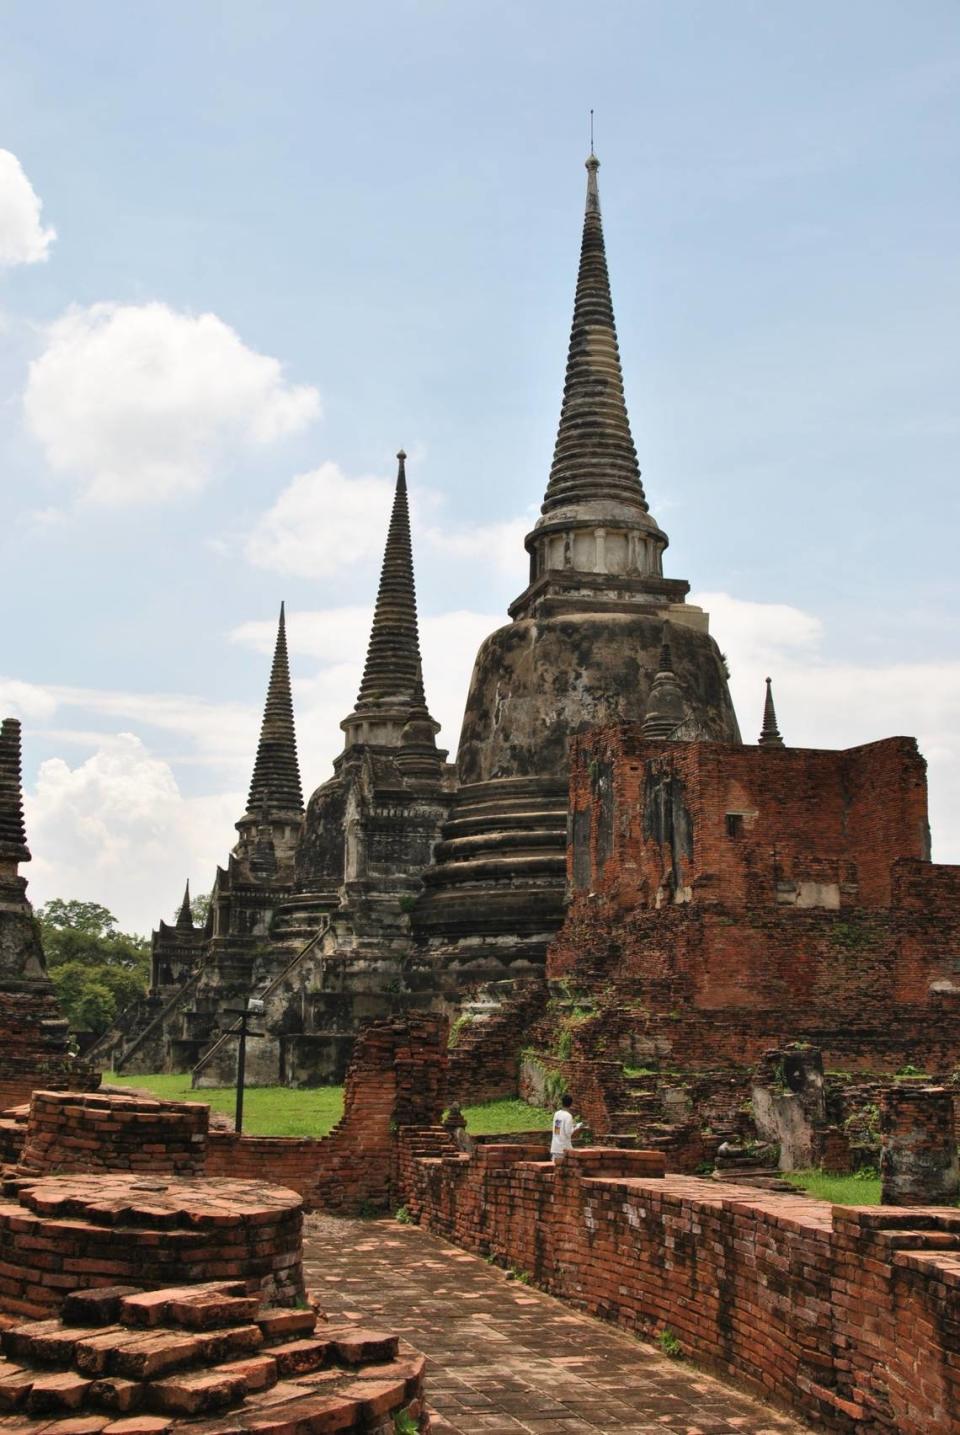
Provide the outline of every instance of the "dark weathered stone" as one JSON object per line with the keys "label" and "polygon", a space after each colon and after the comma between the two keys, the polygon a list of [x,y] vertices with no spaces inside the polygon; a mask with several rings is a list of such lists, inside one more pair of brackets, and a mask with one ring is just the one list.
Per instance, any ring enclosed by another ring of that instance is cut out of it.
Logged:
{"label": "dark weathered stone", "polygon": [[0,1054],[0,1108],[26,1101],[34,1085],[81,1086],[97,1083],[86,1068],[78,1068],[67,1053],[68,1028],[47,973],[39,928],[26,895],[27,882],[19,873],[19,864],[32,858],[26,843],[21,786],[21,730],[19,721],[10,717],[0,724],[0,1028],[5,1036]]}
{"label": "dark weathered stone", "polygon": [[772,680],[767,676],[763,720],[761,734],[758,740],[758,745],[762,747],[784,747],[784,741],[778,729],[772,691]]}

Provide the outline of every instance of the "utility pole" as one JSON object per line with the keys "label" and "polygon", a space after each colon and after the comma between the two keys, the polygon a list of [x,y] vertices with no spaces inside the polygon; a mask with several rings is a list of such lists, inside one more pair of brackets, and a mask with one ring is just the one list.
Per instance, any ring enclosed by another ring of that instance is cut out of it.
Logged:
{"label": "utility pole", "polygon": [[236,1090],[235,1131],[238,1135],[242,1133],[245,1082],[246,1042],[248,1036],[255,1038],[265,1036],[266,1032],[250,1030],[247,1022],[251,1016],[263,1015],[264,1003],[262,999],[250,997],[242,1008],[226,1009],[224,1014],[238,1016],[240,1025],[238,1048]]}

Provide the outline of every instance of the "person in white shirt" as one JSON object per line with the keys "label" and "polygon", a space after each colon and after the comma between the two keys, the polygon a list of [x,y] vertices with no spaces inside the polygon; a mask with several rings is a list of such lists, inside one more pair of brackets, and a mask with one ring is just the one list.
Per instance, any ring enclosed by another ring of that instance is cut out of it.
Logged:
{"label": "person in white shirt", "polygon": [[552,1135],[550,1151],[552,1160],[555,1161],[573,1147],[573,1137],[582,1127],[583,1123],[575,1123],[571,1110],[574,1099],[568,1094],[563,1096],[560,1108],[553,1114]]}

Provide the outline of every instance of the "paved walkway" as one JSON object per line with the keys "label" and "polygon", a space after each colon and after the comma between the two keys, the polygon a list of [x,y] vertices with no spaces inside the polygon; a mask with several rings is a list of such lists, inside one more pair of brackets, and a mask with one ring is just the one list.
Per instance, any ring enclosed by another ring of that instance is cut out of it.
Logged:
{"label": "paved walkway", "polygon": [[315,1216],[308,1218],[305,1247],[307,1286],[321,1291],[328,1314],[354,1317],[399,1333],[429,1357],[427,1388],[429,1404],[447,1423],[438,1428],[458,1435],[572,1432],[612,1432],[627,1435],[796,1435],[816,1428],[770,1410],[748,1396],[593,1319],[574,1312],[552,1298],[510,1280],[483,1261],[417,1229],[388,1221],[351,1221]]}

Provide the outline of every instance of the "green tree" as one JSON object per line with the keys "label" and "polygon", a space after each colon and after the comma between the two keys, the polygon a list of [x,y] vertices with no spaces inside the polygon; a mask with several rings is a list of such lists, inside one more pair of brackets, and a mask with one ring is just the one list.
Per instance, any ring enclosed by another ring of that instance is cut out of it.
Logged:
{"label": "green tree", "polygon": [[211,893],[206,893],[192,897],[190,905],[191,915],[194,925],[202,927],[206,924],[211,902]]}
{"label": "green tree", "polygon": [[147,989],[150,967],[149,943],[144,937],[119,931],[114,915],[100,904],[54,898],[37,912],[49,974],[71,1027],[103,1032],[119,1010],[140,998]]}
{"label": "green tree", "polygon": [[93,1031],[98,1035],[107,1029],[117,1012],[117,1004],[112,994],[105,985],[95,981],[89,981],[85,987],[75,1010],[76,1018],[75,1025],[81,1029]]}

